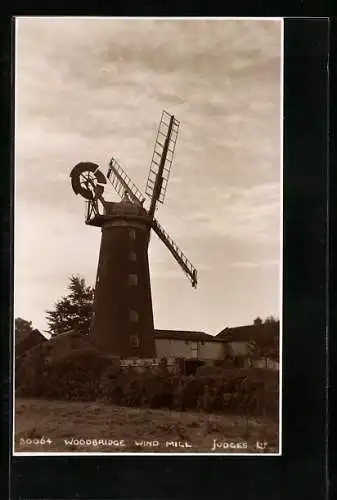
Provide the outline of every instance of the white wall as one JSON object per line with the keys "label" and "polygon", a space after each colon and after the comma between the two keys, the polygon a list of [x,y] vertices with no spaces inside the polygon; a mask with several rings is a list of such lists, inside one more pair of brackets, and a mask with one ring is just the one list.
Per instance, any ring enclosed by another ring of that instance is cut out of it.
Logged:
{"label": "white wall", "polygon": [[156,355],[157,358],[161,358],[165,357],[167,358],[174,357],[178,357],[189,358],[191,355],[191,347],[182,340],[160,339],[155,339]]}
{"label": "white wall", "polygon": [[197,342],[189,340],[163,339],[155,339],[156,353],[157,358],[167,357],[166,358],[176,357],[204,359],[219,359],[223,358],[223,347],[221,342],[210,342],[204,341],[204,344],[200,341]]}
{"label": "white wall", "polygon": [[249,351],[249,346],[248,342],[230,342],[230,346],[232,351],[234,355],[247,355]]}
{"label": "white wall", "polygon": [[203,345],[200,346],[200,353],[199,358],[202,359],[210,359],[214,360],[219,359],[223,359],[224,357],[224,348],[222,343],[220,342],[209,342],[205,341]]}

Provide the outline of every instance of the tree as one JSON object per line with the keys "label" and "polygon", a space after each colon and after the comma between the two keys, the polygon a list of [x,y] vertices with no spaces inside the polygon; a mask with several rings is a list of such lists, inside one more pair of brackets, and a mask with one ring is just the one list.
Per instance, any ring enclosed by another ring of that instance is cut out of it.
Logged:
{"label": "tree", "polygon": [[269,314],[263,321],[259,316],[253,321],[254,325],[259,328],[259,333],[255,342],[251,342],[249,346],[249,351],[247,356],[252,364],[256,360],[263,358],[269,358],[278,359],[279,355],[279,329],[280,323],[279,319]]}
{"label": "tree", "polygon": [[69,330],[77,329],[86,332],[89,330],[93,312],[94,289],[91,287],[86,285],[85,279],[77,275],[72,275],[69,279],[68,289],[69,293],[58,301],[55,304],[54,310],[46,311],[48,325],[50,333],[54,336]]}
{"label": "tree", "polygon": [[271,315],[267,317],[266,317],[264,321],[264,324],[273,324],[271,325],[279,323],[279,320],[273,316]]}
{"label": "tree", "polygon": [[15,338],[20,341],[20,337],[25,337],[34,330],[32,325],[32,321],[28,321],[19,317],[15,318]]}

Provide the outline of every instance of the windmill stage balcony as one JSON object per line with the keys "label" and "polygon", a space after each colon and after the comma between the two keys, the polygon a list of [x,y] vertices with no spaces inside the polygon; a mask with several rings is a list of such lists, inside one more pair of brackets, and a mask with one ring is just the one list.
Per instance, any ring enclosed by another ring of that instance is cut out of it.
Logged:
{"label": "windmill stage balcony", "polygon": [[148,216],[142,205],[123,201],[119,202],[99,202],[90,200],[86,202],[86,224],[92,226],[101,227],[106,223],[114,219],[136,219],[143,223],[148,223]]}

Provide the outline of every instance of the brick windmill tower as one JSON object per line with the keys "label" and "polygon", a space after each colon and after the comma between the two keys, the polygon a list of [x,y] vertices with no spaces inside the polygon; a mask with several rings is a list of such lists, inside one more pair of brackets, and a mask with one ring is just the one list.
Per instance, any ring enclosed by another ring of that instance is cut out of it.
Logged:
{"label": "brick windmill tower", "polygon": [[[155,358],[154,329],[148,251],[151,229],[157,234],[191,281],[193,287],[197,286],[197,271],[159,223],[154,216],[158,201],[163,204],[179,129],[179,122],[171,115],[163,111],[157,135],[145,191],[148,199],[146,199],[114,158],[110,161],[106,177],[96,164],[88,162],[79,163],[72,170],[70,176],[74,192],[83,196],[87,202],[86,224],[101,227],[101,242],[95,289],[94,312],[92,324],[89,334],[91,341],[101,349],[112,354],[123,357]],[[105,201],[103,195],[108,180],[121,198],[120,202]],[[148,201],[148,210],[143,206]]]}

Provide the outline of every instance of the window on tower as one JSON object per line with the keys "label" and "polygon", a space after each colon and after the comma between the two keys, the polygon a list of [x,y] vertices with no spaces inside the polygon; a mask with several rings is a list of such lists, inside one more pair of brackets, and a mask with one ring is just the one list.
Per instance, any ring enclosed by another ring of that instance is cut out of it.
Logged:
{"label": "window on tower", "polygon": [[130,251],[129,253],[129,257],[130,261],[136,261],[137,259],[137,255],[134,251]]}
{"label": "window on tower", "polygon": [[136,233],[134,229],[130,229],[129,232],[129,239],[131,240],[135,240],[136,238]]}
{"label": "window on tower", "polygon": [[136,286],[138,283],[138,276],[135,274],[129,274],[128,277],[128,282],[130,286]]}
{"label": "window on tower", "polygon": [[130,343],[131,347],[138,348],[140,344],[140,339],[138,335],[132,335],[130,338]]}
{"label": "window on tower", "polygon": [[133,322],[137,322],[139,319],[139,315],[138,311],[131,310],[129,314],[130,321]]}

